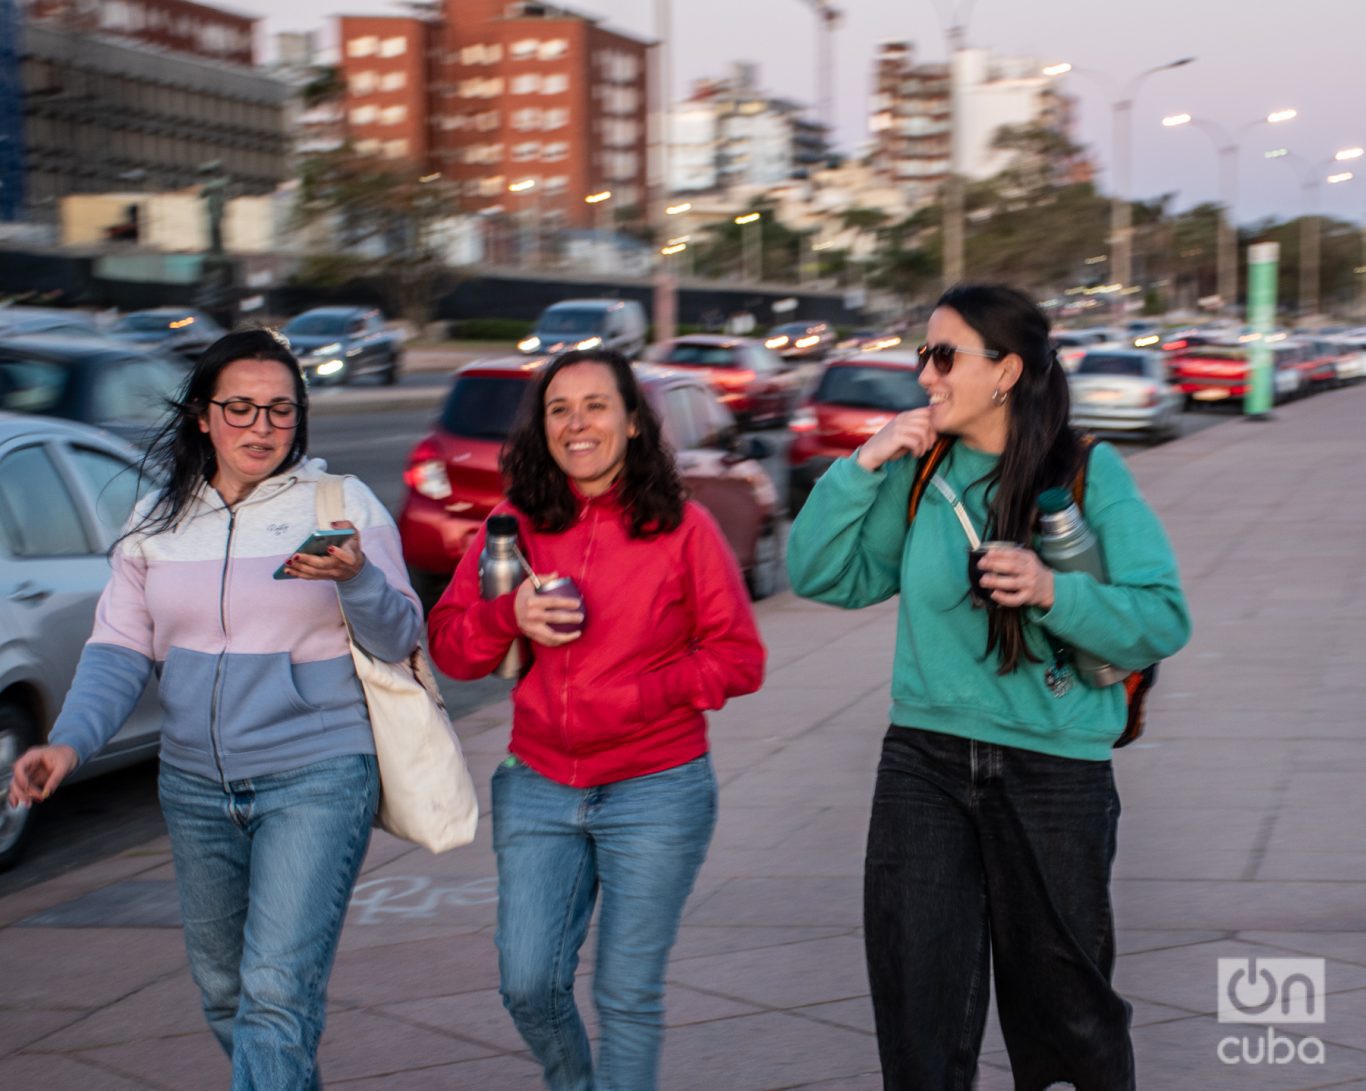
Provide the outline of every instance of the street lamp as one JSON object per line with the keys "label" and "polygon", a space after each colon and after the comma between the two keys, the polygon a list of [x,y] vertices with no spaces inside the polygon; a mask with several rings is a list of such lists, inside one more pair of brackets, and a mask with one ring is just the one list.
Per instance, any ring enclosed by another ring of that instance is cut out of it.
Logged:
{"label": "street lamp", "polygon": [[752,223],[756,226],[753,232],[741,231],[743,242],[743,263],[746,277],[757,282],[762,280],[762,219],[760,211],[734,217],[734,223],[742,227]]}
{"label": "street lamp", "polygon": [[608,210],[607,203],[614,196],[610,190],[603,190],[584,196],[584,202],[594,208],[595,214],[594,218],[596,230],[600,232],[604,231],[604,221]]}
{"label": "street lamp", "polygon": [[[1333,156],[1316,164],[1308,161],[1285,148],[1277,148],[1264,153],[1264,158],[1271,160],[1284,160],[1295,172],[1299,178],[1305,203],[1305,213],[1301,218],[1301,236],[1299,313],[1302,318],[1317,313],[1319,306],[1320,258],[1320,230],[1318,212],[1318,186],[1322,172],[1336,164],[1360,158],[1366,153],[1366,149],[1356,146],[1338,150]],[[1336,184],[1350,180],[1353,176],[1351,171],[1338,171],[1324,179],[1330,184]]]}
{"label": "street lamp", "polygon": [[1130,202],[1130,160],[1132,148],[1132,110],[1139,87],[1149,76],[1193,63],[1197,58],[1188,56],[1143,71],[1134,76],[1121,89],[1107,76],[1099,72],[1066,64],[1051,65],[1044,72],[1059,75],[1070,72],[1092,78],[1110,92],[1113,123],[1115,177],[1111,205],[1111,232],[1112,280],[1121,286],[1118,295],[1121,300],[1132,279],[1132,210]]}
{"label": "street lamp", "polygon": [[1284,123],[1297,117],[1297,110],[1287,108],[1270,112],[1263,118],[1256,119],[1237,128],[1232,136],[1218,123],[1184,113],[1170,115],[1162,119],[1162,126],[1169,128],[1194,126],[1211,139],[1219,158],[1221,200],[1223,205],[1218,227],[1218,291],[1222,309],[1237,305],[1237,253],[1235,215],[1239,142],[1246,133],[1260,125]]}

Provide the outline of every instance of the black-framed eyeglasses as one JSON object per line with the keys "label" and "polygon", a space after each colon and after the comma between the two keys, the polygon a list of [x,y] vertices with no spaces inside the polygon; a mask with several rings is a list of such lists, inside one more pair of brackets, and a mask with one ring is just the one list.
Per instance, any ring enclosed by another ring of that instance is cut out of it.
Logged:
{"label": "black-framed eyeglasses", "polygon": [[917,358],[922,369],[928,362],[932,362],[939,374],[946,375],[952,370],[956,355],[960,353],[994,360],[1000,358],[1001,354],[994,350],[960,346],[949,343],[938,343],[936,344],[923,344],[917,350]]}
{"label": "black-framed eyeglasses", "polygon": [[261,412],[265,411],[269,421],[274,427],[285,429],[296,427],[300,419],[301,407],[298,403],[286,401],[276,402],[266,405],[261,405],[245,399],[230,399],[222,401],[210,399],[210,404],[219,406],[225,421],[228,425],[238,428],[250,428],[256,423]]}

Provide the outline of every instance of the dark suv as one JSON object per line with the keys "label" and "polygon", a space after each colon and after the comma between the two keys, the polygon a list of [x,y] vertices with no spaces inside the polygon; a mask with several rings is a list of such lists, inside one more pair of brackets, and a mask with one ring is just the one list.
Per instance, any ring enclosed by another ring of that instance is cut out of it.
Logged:
{"label": "dark suv", "polygon": [[[408,489],[398,520],[403,550],[416,589],[428,608],[439,596],[483,521],[504,496],[498,458],[525,394],[546,358],[508,357],[470,364],[458,371],[434,429],[413,450],[403,477]],[[752,594],[757,598],[773,591],[780,562],[776,488],[761,462],[771,451],[760,439],[741,440],[734,418],[703,379],[686,371],[638,364],[635,370],[647,400],[660,418],[665,439],[675,451],[680,472],[692,496],[713,514],[735,553]]]}

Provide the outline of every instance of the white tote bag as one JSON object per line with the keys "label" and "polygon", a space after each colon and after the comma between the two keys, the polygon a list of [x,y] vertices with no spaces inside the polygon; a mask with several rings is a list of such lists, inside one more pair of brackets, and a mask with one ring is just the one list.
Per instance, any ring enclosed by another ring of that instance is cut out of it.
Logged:
{"label": "white tote bag", "polygon": [[[376,659],[357,644],[348,619],[347,629],[355,670],[364,690],[374,738],[381,784],[381,797],[376,824],[385,831],[439,853],[471,842],[479,819],[477,797],[458,738],[450,722],[430,664],[420,645],[404,663],[391,663]],[[319,482],[316,506],[320,528],[345,518],[342,477],[325,474]]]}

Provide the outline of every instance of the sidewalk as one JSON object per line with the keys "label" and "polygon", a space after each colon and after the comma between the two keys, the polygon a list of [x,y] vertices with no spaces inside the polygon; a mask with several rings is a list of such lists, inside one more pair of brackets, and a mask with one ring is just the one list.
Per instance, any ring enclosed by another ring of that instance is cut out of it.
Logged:
{"label": "sidewalk", "polygon": [[[1149,737],[1115,758],[1124,808],[1114,889],[1120,940],[1118,987],[1132,1001],[1142,1089],[1366,1087],[1366,738],[1366,503],[1366,384],[1280,408],[1271,423],[1231,421],[1135,456],[1130,464],[1175,541],[1197,626],[1191,646],[1165,665],[1149,706]],[[765,689],[712,717],[713,752],[722,787],[720,824],[670,965],[664,1084],[671,1091],[880,1087],[859,930],[862,844],[888,695],[895,604],[846,613],[781,595],[757,607],[772,659]],[[69,1091],[225,1087],[228,1067],[204,1027],[181,947],[167,844],[161,840],[0,900],[0,1086]],[[540,1081],[499,1001],[494,948],[494,867],[486,822],[474,845],[438,858],[378,835],[354,900],[334,978],[321,1064],[329,1088],[534,1090]],[[1278,1022],[1271,1031],[1273,1064],[1240,1062],[1265,1047],[1266,1027],[1216,1022],[1218,958],[1326,958],[1320,1025]],[[458,724],[482,790],[503,751],[509,709],[504,702]],[[1013,1086],[993,1014],[979,1084],[992,1091]]]}

